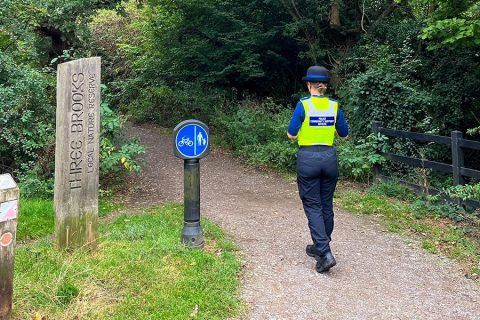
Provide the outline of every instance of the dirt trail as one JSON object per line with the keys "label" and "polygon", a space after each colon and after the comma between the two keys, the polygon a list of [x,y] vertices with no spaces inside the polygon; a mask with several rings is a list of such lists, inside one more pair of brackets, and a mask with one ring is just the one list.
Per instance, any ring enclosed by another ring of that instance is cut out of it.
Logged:
{"label": "dirt trail", "polygon": [[[245,267],[242,279],[242,295],[250,309],[244,319],[480,319],[480,286],[464,277],[457,265],[449,260],[428,253],[416,246],[409,246],[406,239],[386,232],[369,218],[346,214],[337,208],[332,247],[338,263],[328,274],[318,274],[314,268],[314,260],[304,253],[305,245],[310,242],[306,220],[297,192],[296,185],[272,174],[266,174],[244,166],[238,160],[213,149],[210,155],[201,161],[201,212],[225,229],[237,243],[245,260]],[[171,139],[154,126],[144,125],[131,128],[128,135],[138,137],[147,150],[145,170],[135,182],[135,191],[129,201],[132,207],[143,207],[170,201],[182,201],[183,191],[183,162],[173,156]]]}

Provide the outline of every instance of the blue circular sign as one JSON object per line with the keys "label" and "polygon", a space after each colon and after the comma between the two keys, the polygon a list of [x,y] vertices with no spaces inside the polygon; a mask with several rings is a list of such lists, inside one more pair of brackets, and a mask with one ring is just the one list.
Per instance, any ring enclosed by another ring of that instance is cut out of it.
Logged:
{"label": "blue circular sign", "polygon": [[208,148],[209,141],[208,140],[208,134],[206,130],[200,125],[196,123],[191,123],[182,127],[177,133],[175,139],[175,148],[183,157],[188,158],[197,158],[201,156]]}

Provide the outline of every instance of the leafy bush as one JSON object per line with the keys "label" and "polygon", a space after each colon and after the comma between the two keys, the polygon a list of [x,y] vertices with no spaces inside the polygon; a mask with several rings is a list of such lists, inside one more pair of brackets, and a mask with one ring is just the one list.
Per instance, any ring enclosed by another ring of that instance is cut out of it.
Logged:
{"label": "leafy bush", "polygon": [[128,113],[134,121],[140,122],[153,121],[165,127],[173,127],[181,121],[194,118],[209,124],[215,118],[217,111],[224,105],[225,95],[222,91],[216,90],[208,90],[196,84],[188,83],[181,83],[173,88],[163,85],[146,89],[142,91],[140,95],[130,107]]}
{"label": "leafy bush", "polygon": [[222,141],[229,147],[252,163],[257,163],[268,164],[276,168],[293,170],[295,167],[295,163],[297,148],[295,142],[289,140],[286,135],[288,125],[292,112],[289,110],[284,110],[276,114],[273,114],[267,111],[272,107],[272,101],[266,100],[253,108],[246,106],[253,101],[244,101],[233,114],[219,114],[216,125],[222,133]]}
{"label": "leafy bush", "polygon": [[[113,111],[106,102],[102,102],[101,107],[101,135],[100,144],[101,148],[100,155],[100,177],[104,180],[110,180],[115,176],[119,177],[124,173],[138,173],[141,168],[139,160],[139,155],[145,152],[144,147],[140,145],[136,141],[123,139],[122,134],[126,118]],[[54,183],[53,172],[53,162],[45,168],[40,163],[31,162],[23,162],[20,168],[18,176],[23,197],[50,198],[53,194],[53,187]],[[103,87],[104,92],[107,88]]]}
{"label": "leafy bush", "polygon": [[447,195],[453,199],[469,200],[473,200],[480,201],[480,182],[475,184],[460,185],[452,186],[448,187],[443,190]]}
{"label": "leafy bush", "polygon": [[119,115],[112,110],[106,102],[102,102],[101,107],[101,139],[100,143],[101,147],[100,158],[100,173],[102,178],[111,178],[116,175],[118,175],[125,171],[138,173],[141,168],[138,156],[146,151],[144,147],[140,145],[135,140],[124,140],[120,134],[126,121],[125,117]]}
{"label": "leafy bush", "polygon": [[20,180],[20,185],[23,196],[51,197],[53,186],[55,107],[54,83],[55,79],[54,65],[74,57],[91,55],[88,47],[82,53],[82,46],[89,43],[86,25],[91,15],[99,8],[114,8],[120,1],[115,0],[99,1],[78,0],[72,1],[59,1],[55,0],[35,1],[4,0],[0,8],[0,172],[14,172]]}
{"label": "leafy bush", "polygon": [[343,88],[344,103],[350,107],[345,110],[352,129],[352,133],[355,138],[364,139],[371,133],[371,125],[374,120],[383,122],[385,127],[410,131],[415,131],[416,127],[420,120],[425,118],[425,112],[424,107],[430,105],[429,94],[413,84],[406,81],[398,74],[391,70],[387,70],[378,68],[374,68],[367,71],[350,80],[347,85]]}
{"label": "leafy bush", "polygon": [[119,147],[115,146],[109,138],[102,138],[101,142],[100,169],[101,176],[104,177],[112,176],[114,174],[119,174],[127,169],[130,172],[139,173],[141,169],[141,166],[138,159],[138,155],[145,153],[145,148],[137,143],[139,142],[133,141],[127,142]]}
{"label": "leafy bush", "polygon": [[[434,49],[449,47],[476,46],[480,45],[480,36],[477,34],[480,27],[480,2],[476,1],[466,1],[461,4],[467,4],[467,6],[460,6],[456,3],[452,4],[453,8],[449,8],[446,4],[441,5],[435,15],[435,19],[431,19],[428,26],[422,30],[421,38],[426,39],[430,41],[429,48]],[[464,12],[458,12],[459,17],[451,18],[451,9],[461,10],[464,9]],[[444,19],[448,17],[450,19]]]}
{"label": "leafy bush", "polygon": [[[140,8],[134,0],[123,1],[122,6],[115,9],[102,9],[97,11],[88,24],[88,29],[91,36],[90,50],[96,55],[102,56],[102,77],[103,81],[108,82],[110,88],[113,88],[115,83],[121,82],[133,76],[132,72],[131,63],[126,57],[126,53],[134,46],[139,46],[144,39],[144,35],[138,26],[145,24],[146,16],[145,11]],[[130,53],[138,58],[138,54]],[[109,100],[116,104],[118,101]]]}
{"label": "leafy bush", "polygon": [[19,65],[7,54],[0,52],[0,154],[1,162],[8,167],[20,169],[21,165],[31,163],[38,160],[40,151],[53,143],[54,135],[54,129],[52,121],[54,117],[54,107],[49,103],[48,90],[51,80],[45,75],[25,65]]}
{"label": "leafy bush", "polygon": [[254,146],[250,152],[249,157],[252,162],[258,163],[267,164],[279,169],[285,170],[294,170],[296,161],[297,147],[293,144],[295,143],[288,141],[287,141],[286,137],[284,141],[274,141],[270,142],[265,145],[261,146]]}
{"label": "leafy bush", "polygon": [[144,40],[140,44],[125,43],[125,51],[145,86],[157,87],[161,84],[173,86],[187,82],[197,82],[228,90],[232,87],[243,89],[255,88],[256,91],[269,92],[276,90],[284,92],[293,81],[290,73],[295,71],[296,65],[292,63],[298,51],[294,38],[283,33],[285,22],[291,19],[288,13],[280,2],[265,1],[244,3],[232,1],[215,0],[197,1],[185,0],[171,1],[151,1],[145,11],[147,21],[138,25]]}
{"label": "leafy bush", "polygon": [[455,204],[446,201],[442,201],[436,198],[426,199],[427,200],[421,199],[417,200],[411,204],[411,212],[415,217],[420,218],[426,216],[433,216],[441,218],[447,218],[455,222],[460,222],[469,219],[469,213],[463,208]]}
{"label": "leafy bush", "polygon": [[47,199],[52,197],[54,192],[54,178],[51,174],[47,173],[37,165],[33,164],[27,167],[30,167],[25,170],[21,170],[17,177],[20,182],[19,188],[20,186],[21,194],[22,198],[34,198]]}
{"label": "leafy bush", "polygon": [[357,143],[353,141],[349,141],[341,143],[337,146],[337,150],[340,173],[342,177],[368,183],[373,179],[373,165],[384,163],[384,157],[377,153],[378,150],[382,148],[382,144],[386,141],[386,137],[381,135],[375,137],[372,133],[365,139],[360,139]]}

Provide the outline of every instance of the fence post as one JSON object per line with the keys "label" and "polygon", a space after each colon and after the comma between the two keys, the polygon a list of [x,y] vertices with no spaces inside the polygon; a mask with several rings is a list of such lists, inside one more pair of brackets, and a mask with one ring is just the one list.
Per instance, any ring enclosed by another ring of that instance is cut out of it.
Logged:
{"label": "fence post", "polygon": [[19,190],[16,184],[10,174],[2,174],[0,177],[0,320],[6,320],[10,319],[12,310],[13,287],[14,265],[14,260],[16,241],[16,235],[19,195]]}
{"label": "fence post", "polygon": [[464,165],[464,156],[462,148],[459,145],[459,140],[463,139],[463,134],[459,131],[452,131],[451,133],[452,145],[451,143],[452,156],[453,178],[454,185],[465,185],[465,180],[461,174],[460,170]]}
{"label": "fence post", "polygon": [[[373,168],[374,172],[374,182],[379,182],[381,179],[381,171],[382,173],[381,166],[378,164],[374,164]],[[373,121],[372,126],[372,130],[375,137],[377,137],[379,133],[379,129],[382,125],[383,127],[383,122],[379,121]]]}

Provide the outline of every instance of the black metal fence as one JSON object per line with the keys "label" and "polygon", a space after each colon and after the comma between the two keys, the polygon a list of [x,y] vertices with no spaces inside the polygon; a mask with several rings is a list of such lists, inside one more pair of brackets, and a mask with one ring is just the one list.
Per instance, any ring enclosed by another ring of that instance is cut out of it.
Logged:
{"label": "black metal fence", "polygon": [[[432,142],[447,145],[451,147],[452,163],[449,164],[390,153],[380,153],[388,160],[401,163],[411,166],[421,168],[425,168],[441,172],[449,173],[453,175],[453,181],[454,185],[465,185],[465,177],[480,179],[480,171],[465,167],[464,158],[464,149],[469,149],[480,150],[480,142],[471,140],[464,139],[461,131],[451,131],[451,137],[420,133],[384,128],[382,122],[374,121],[372,125],[372,130],[375,135],[381,134],[400,138],[404,138],[427,142]],[[377,165],[374,167],[376,180],[391,180],[391,178],[382,174],[381,166]],[[423,187],[409,182],[401,181],[416,191],[425,191]],[[464,203],[471,207],[476,208],[480,207],[480,201],[470,200]],[[438,194],[442,195],[442,192],[433,188],[428,188],[428,192],[433,195]]]}

